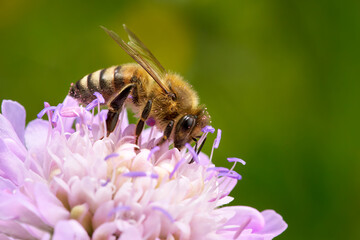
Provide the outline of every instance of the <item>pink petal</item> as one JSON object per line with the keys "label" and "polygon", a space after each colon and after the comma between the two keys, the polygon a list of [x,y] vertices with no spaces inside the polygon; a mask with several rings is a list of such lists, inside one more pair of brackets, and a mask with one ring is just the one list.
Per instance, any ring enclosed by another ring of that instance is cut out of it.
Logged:
{"label": "pink petal", "polygon": [[[191,234],[190,239],[222,239],[224,238],[214,237],[215,233],[213,232],[214,228],[216,225],[216,219],[214,218],[209,218],[208,214],[204,212],[198,212],[192,216],[190,224],[191,226]],[[198,225],[197,223],[202,223]]]}
{"label": "pink petal", "polygon": [[[97,227],[92,236],[92,239],[95,240],[107,239],[111,239],[110,237],[114,234],[118,232],[119,232],[117,226],[115,222],[107,222]],[[129,239],[131,239],[130,237]]]}
{"label": "pink petal", "polygon": [[84,229],[80,224],[80,223],[74,220],[62,220],[57,223],[54,230],[53,240],[90,240],[90,239],[87,233]]}
{"label": "pink petal", "polygon": [[110,216],[109,218],[109,213],[114,209],[115,205],[114,201],[112,200],[110,201],[108,201],[101,204],[96,210],[93,217],[93,226],[94,228],[98,228],[101,224],[110,220],[111,218]]}
{"label": "pink petal", "polygon": [[264,228],[258,233],[269,235],[273,237],[277,236],[287,229],[287,225],[286,223],[281,216],[273,210],[265,210],[262,212],[261,213],[265,219],[265,224]]}
{"label": "pink petal", "polygon": [[227,195],[231,192],[236,185],[238,181],[237,179],[226,177],[222,177],[217,181],[220,183],[219,188],[220,192],[221,190],[222,195],[226,194]]}
{"label": "pink petal", "polygon": [[13,190],[17,187],[13,182],[8,179],[4,178],[1,175],[0,178],[0,191],[5,191],[12,192],[12,190]]}
{"label": "pink petal", "polygon": [[180,239],[188,239],[190,238],[191,230],[190,224],[184,221],[178,221],[173,224],[175,225],[177,229],[179,229],[181,236],[180,234]]}
{"label": "pink petal", "polygon": [[226,196],[222,198],[217,201],[216,205],[217,207],[228,204],[234,200],[234,198],[229,196]]}
{"label": "pink petal", "polygon": [[[120,114],[119,119],[121,122],[121,126],[120,124],[121,130],[121,131],[125,131],[124,130],[129,124],[127,113],[127,110],[125,109],[124,108]],[[123,116],[122,120],[121,118],[120,120],[121,116]]]}
{"label": "pink petal", "polygon": [[12,124],[9,121],[3,114],[0,114],[0,138],[4,139],[9,138],[14,139],[18,141],[18,142],[20,146],[21,142],[14,129],[13,128]]}
{"label": "pink petal", "polygon": [[[140,136],[141,138],[141,143],[144,144],[146,143],[147,145],[148,146],[144,145],[146,147],[151,147],[155,146],[150,144],[151,140],[152,141],[161,137],[162,137],[163,133],[154,129],[157,127],[150,127],[148,128],[143,130],[143,131]],[[150,135],[151,133],[151,137]],[[150,140],[150,142],[148,141]],[[149,138],[150,136],[150,139]]]}
{"label": "pink petal", "polygon": [[26,153],[26,149],[13,128],[12,124],[1,114],[0,115],[0,139],[2,139],[13,153],[15,153],[19,158],[24,159],[25,159]]}
{"label": "pink petal", "polygon": [[[68,96],[64,99],[63,103],[63,107],[75,107],[79,106],[79,103],[73,98],[69,96]],[[71,132],[72,130],[72,126],[75,118],[62,118],[64,128],[65,132]],[[59,124],[57,127],[57,128],[61,128]]]}
{"label": "pink petal", "polygon": [[30,232],[19,223],[18,223],[15,221],[6,221],[0,220],[0,232],[7,235],[12,237],[13,238],[25,240],[34,240],[38,239],[33,236],[31,236]]}
{"label": "pink petal", "polygon": [[49,129],[49,125],[48,121],[45,121],[41,119],[35,119],[28,124],[25,131],[25,143],[26,147],[30,150],[30,149],[35,148],[41,150],[45,147],[48,133]]}
{"label": "pink petal", "polygon": [[2,110],[2,114],[3,114],[5,118],[7,118],[12,125],[18,137],[22,143],[24,143],[24,139],[25,123],[26,113],[24,107],[17,102],[9,100],[3,100],[1,108]]}
{"label": "pink petal", "polygon": [[245,223],[248,223],[244,227],[244,229],[252,229],[253,233],[259,231],[264,227],[265,223],[264,217],[262,216],[260,212],[253,208],[245,206],[229,206],[231,207],[226,207],[219,209],[219,212],[225,216],[227,215],[229,220],[225,223],[224,228],[219,231],[227,231],[231,230],[235,232]]}
{"label": "pink petal", "polygon": [[103,203],[108,201],[112,199],[113,190],[110,185],[106,185],[108,186],[103,186],[97,189],[94,196],[94,202],[96,206],[96,207],[101,205]]}
{"label": "pink petal", "polygon": [[206,166],[210,164],[210,160],[208,156],[202,152],[200,152],[199,155],[199,164],[203,166]]}
{"label": "pink petal", "polygon": [[118,229],[122,232],[120,237],[119,240],[140,240],[144,239],[142,236],[142,235],[138,228],[137,228],[133,225],[129,224],[128,222],[119,220],[119,221],[116,222],[117,224]]}
{"label": "pink petal", "polygon": [[10,151],[9,150],[4,141],[0,137],[0,172],[4,172],[3,177],[10,180],[12,182],[17,185],[23,184],[22,183],[26,177],[29,177],[28,171],[25,167],[23,163],[15,154]]}
{"label": "pink petal", "polygon": [[51,226],[55,226],[55,224],[59,221],[63,219],[67,219],[70,215],[70,214],[64,207],[58,198],[50,192],[48,187],[44,184],[40,183],[36,183],[34,187],[34,194],[37,205],[38,208],[40,213],[43,217]]}
{"label": "pink petal", "polygon": [[11,238],[1,233],[0,234],[0,240],[13,240],[13,238]]}
{"label": "pink petal", "polygon": [[162,216],[157,212],[153,211],[150,212],[152,213],[147,214],[147,217],[142,224],[144,234],[143,238],[146,239],[153,239],[161,234],[161,220]]}
{"label": "pink petal", "polygon": [[52,229],[46,225],[38,214],[38,210],[34,206],[29,198],[22,195],[18,192],[15,194],[4,192],[0,192],[0,219],[5,220],[11,220],[15,219],[19,222],[28,224],[44,230],[50,231]]}

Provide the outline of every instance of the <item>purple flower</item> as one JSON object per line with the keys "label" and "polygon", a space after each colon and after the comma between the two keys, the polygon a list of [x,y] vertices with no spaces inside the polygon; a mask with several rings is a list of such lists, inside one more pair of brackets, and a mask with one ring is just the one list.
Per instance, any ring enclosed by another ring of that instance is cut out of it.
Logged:
{"label": "purple flower", "polygon": [[[234,171],[234,167],[230,169],[216,167],[206,155],[201,152],[198,157],[190,145],[180,151],[176,149],[169,149],[169,142],[156,148],[156,143],[162,135],[154,126],[146,130],[141,135],[139,150],[135,151],[134,138],[135,125],[128,123],[126,111],[122,111],[116,130],[106,138],[106,126],[104,118],[107,110],[103,110],[97,115],[78,105],[74,99],[67,97],[64,102],[56,107],[45,104],[45,108],[38,116],[48,115],[49,120],[35,119],[25,127],[25,109],[16,102],[6,100],[2,102],[0,118],[0,239],[129,239],[271,239],[283,232],[287,227],[281,216],[272,210],[260,212],[253,208],[244,206],[223,206],[233,200],[229,195],[241,176]],[[93,105],[97,105],[102,101],[101,96],[97,96],[97,101]],[[187,164],[194,156],[198,160],[191,164]],[[234,158],[230,158],[233,163],[244,161]]]}

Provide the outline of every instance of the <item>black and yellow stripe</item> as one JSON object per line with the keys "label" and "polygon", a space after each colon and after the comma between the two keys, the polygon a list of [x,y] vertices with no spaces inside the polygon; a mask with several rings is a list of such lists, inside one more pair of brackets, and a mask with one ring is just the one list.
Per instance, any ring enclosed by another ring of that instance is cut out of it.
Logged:
{"label": "black and yellow stripe", "polygon": [[[131,77],[124,77],[124,69],[127,70],[121,66],[113,66],[111,67],[102,69],[92,73],[88,74],[71,86],[69,93],[69,95],[77,99],[82,103],[87,104],[91,102],[95,98],[93,95],[95,91],[101,93],[106,101],[115,93],[119,92],[126,84],[126,82],[131,82]],[[129,75],[129,73],[126,74]]]}

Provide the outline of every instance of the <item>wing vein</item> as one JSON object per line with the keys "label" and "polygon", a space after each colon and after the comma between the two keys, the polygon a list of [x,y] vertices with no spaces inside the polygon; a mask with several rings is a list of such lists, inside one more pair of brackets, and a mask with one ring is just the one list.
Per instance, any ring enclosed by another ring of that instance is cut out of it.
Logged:
{"label": "wing vein", "polygon": [[170,89],[162,82],[166,72],[164,68],[143,43],[139,40],[137,36],[132,32],[124,25],[124,29],[128,34],[130,42],[127,43],[122,39],[113,31],[106,28],[102,26],[101,27],[122,49],[140,65],[142,66],[144,70],[148,72],[148,73],[163,90],[167,94],[171,93]]}

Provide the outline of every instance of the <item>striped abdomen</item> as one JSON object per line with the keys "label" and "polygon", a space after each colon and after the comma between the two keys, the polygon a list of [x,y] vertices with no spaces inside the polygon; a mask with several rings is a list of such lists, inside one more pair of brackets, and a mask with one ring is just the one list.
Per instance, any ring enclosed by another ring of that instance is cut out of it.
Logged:
{"label": "striped abdomen", "polygon": [[69,95],[84,104],[88,104],[95,99],[94,93],[97,92],[101,93],[104,98],[106,102],[116,93],[117,93],[125,86],[130,83],[134,75],[138,68],[138,65],[132,64],[126,64],[121,66],[114,66],[107,68],[88,74],[71,86],[69,93]]}

